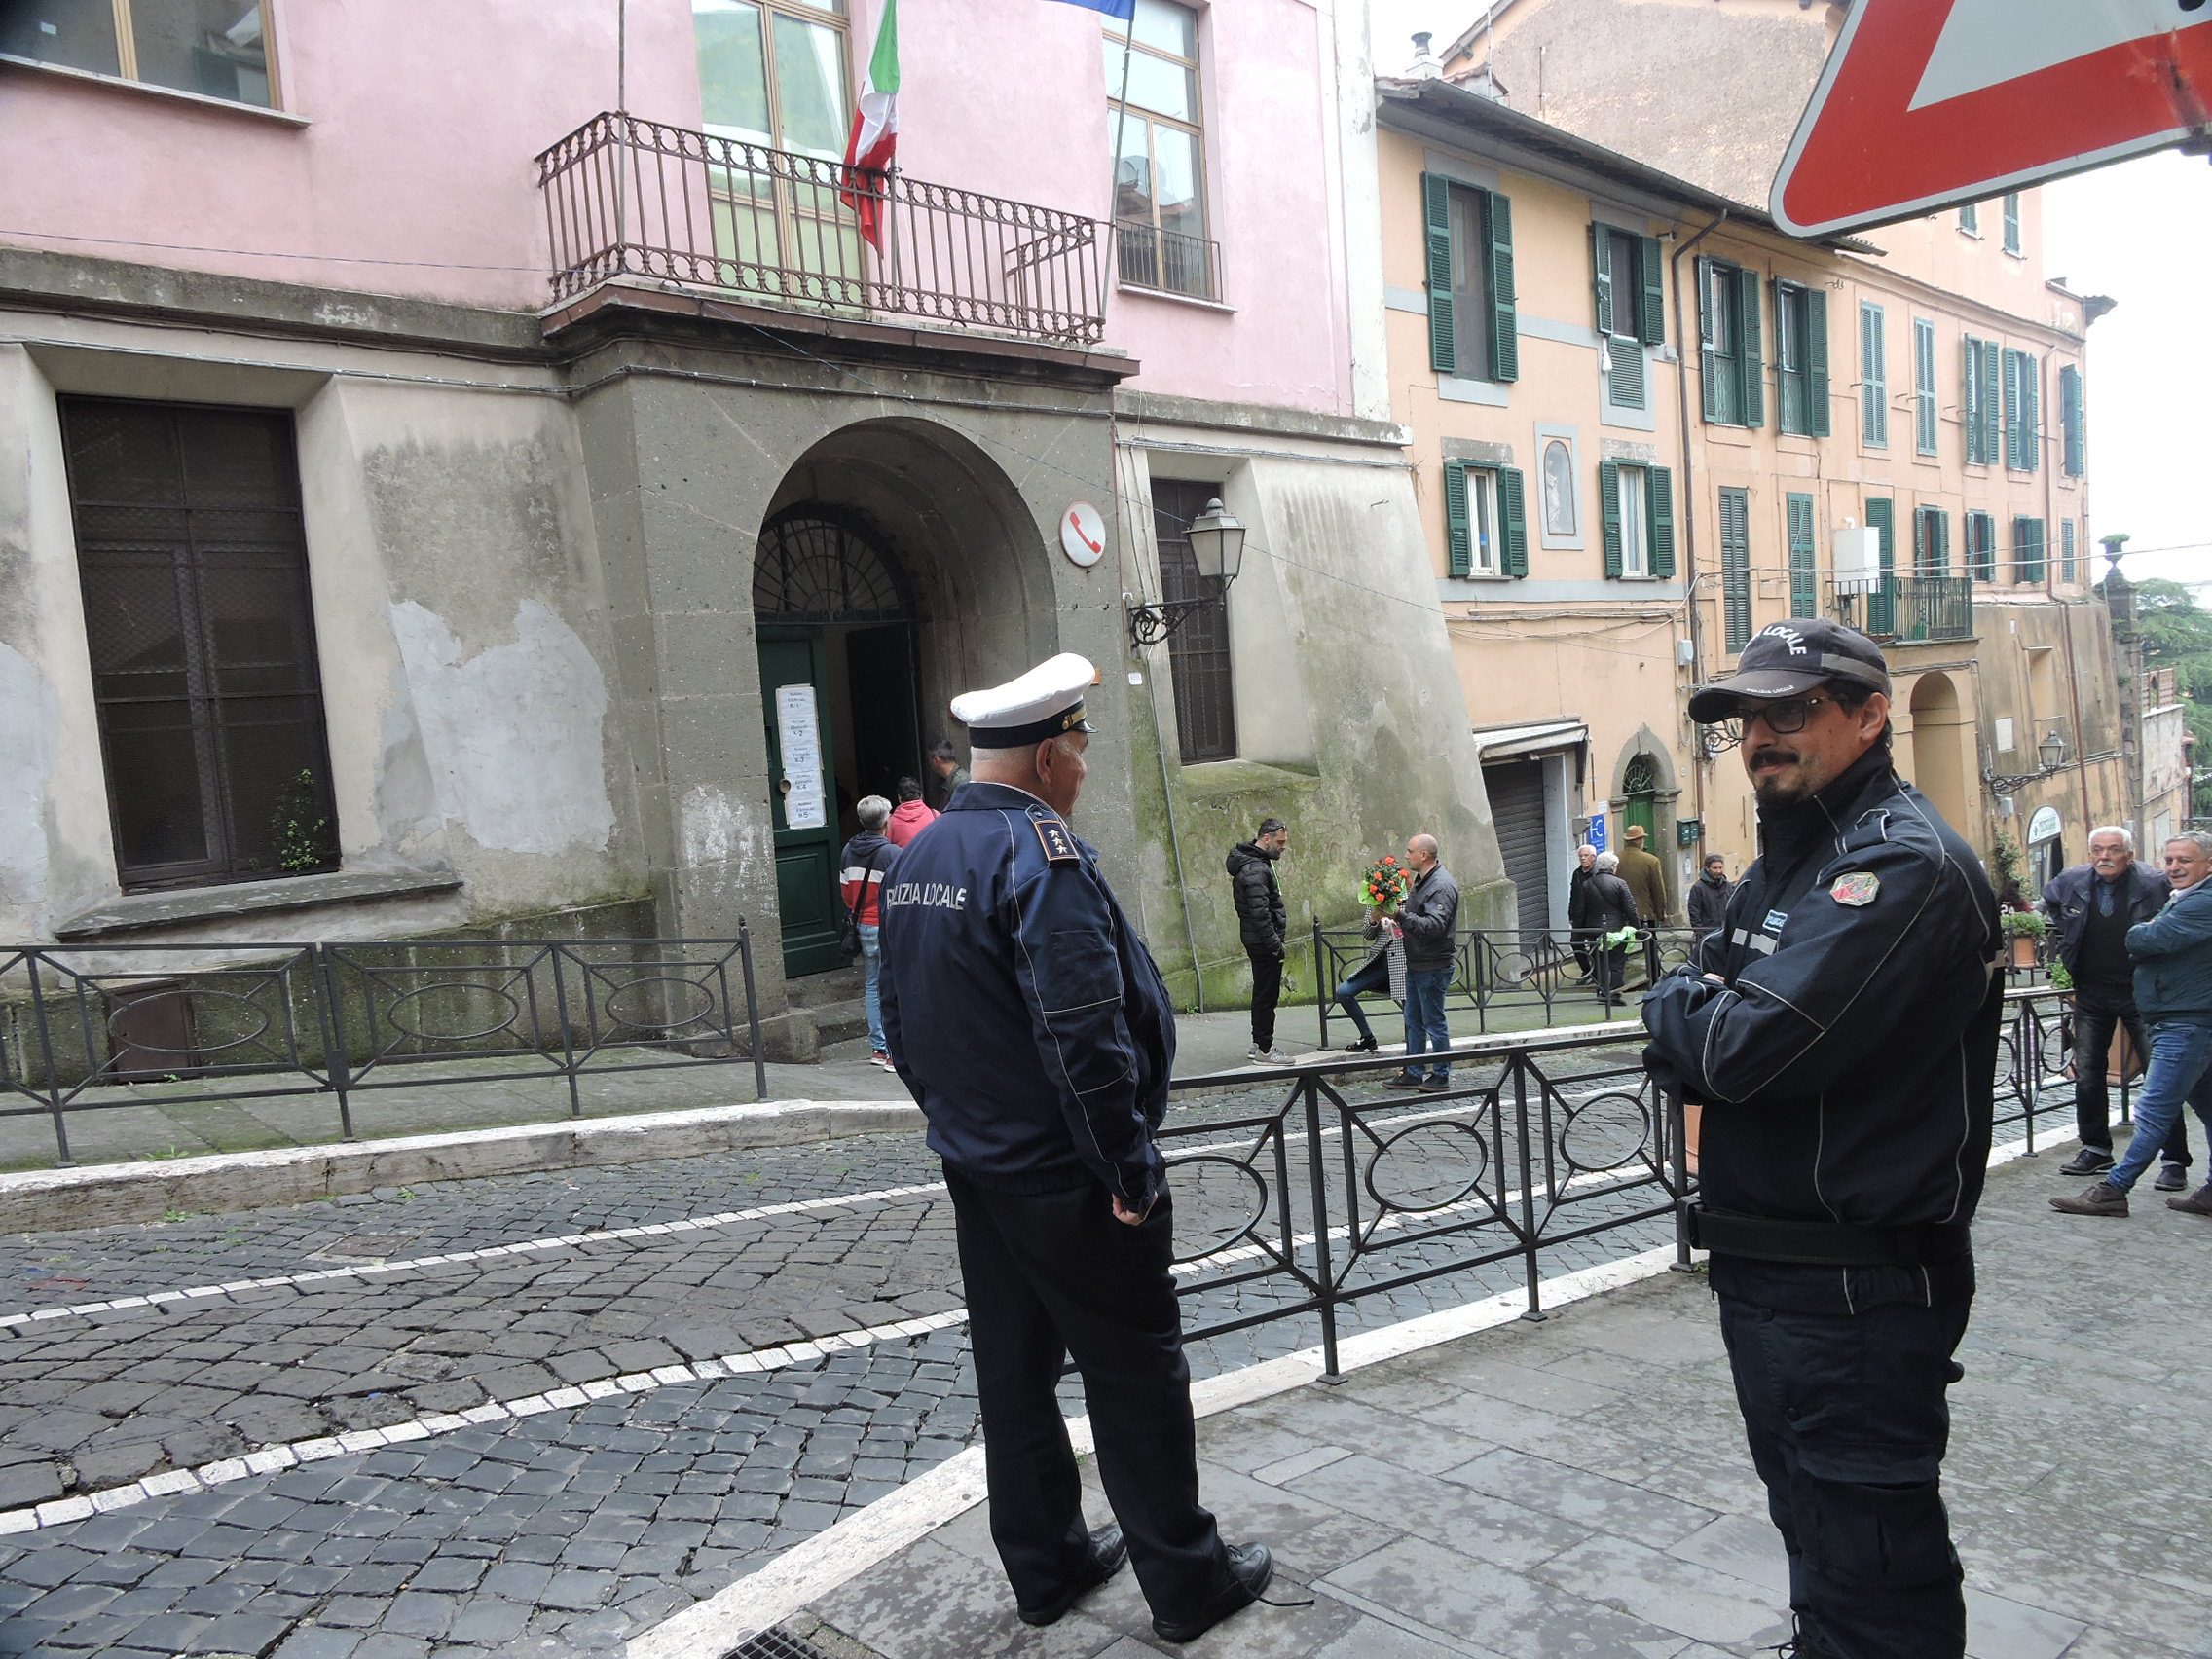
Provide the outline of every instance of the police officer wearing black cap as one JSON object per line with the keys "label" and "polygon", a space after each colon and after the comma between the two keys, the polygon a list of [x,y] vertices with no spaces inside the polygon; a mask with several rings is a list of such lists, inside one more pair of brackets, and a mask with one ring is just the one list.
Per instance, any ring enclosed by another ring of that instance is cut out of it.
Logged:
{"label": "police officer wearing black cap", "polygon": [[1693,1238],[1711,1252],[1711,1275],[1752,1456],[1788,1554],[1796,1654],[1805,1659],[1960,1659],[1966,1639],[1961,1575],[1937,1484],[1949,1427],[1946,1399],[1975,1283],[1969,1233],[1988,1156],[2002,992],[1998,908],[1976,857],[1926,799],[1892,770],[1887,665],[1869,639],[1823,618],[1773,624],[1747,644],[1735,674],[1693,694],[1692,719],[1731,727],[1757,798],[1763,849],[1728,902],[1723,924],[1645,998],[1646,1060],[1660,1085],[1703,1105],[1700,1199],[1688,1211]]}
{"label": "police officer wearing black cap", "polygon": [[[1265,1545],[1226,1546],[1198,1495],[1193,1414],[1172,1272],[1172,1217],[1163,1162],[1153,1137],[1164,1112],[1176,1033],[1164,981],[1099,871],[1095,852],[1066,826],[1087,773],[1084,694],[1096,679],[1088,660],[1063,653],[1007,685],[954,699],[951,712],[970,728],[972,781],[955,791],[941,816],[903,853],[882,893],[880,994],[893,1065],[924,1111],[953,1203],[983,1425],[992,1534],[1025,1623],[1048,1625],[1129,1559],[1163,1639],[1189,1641],[1258,1597],[1272,1572]],[[1071,1354],[1084,1380],[1102,1483],[1120,1526],[1086,1530],[1080,1478],[1055,1392],[1063,1359]]]}

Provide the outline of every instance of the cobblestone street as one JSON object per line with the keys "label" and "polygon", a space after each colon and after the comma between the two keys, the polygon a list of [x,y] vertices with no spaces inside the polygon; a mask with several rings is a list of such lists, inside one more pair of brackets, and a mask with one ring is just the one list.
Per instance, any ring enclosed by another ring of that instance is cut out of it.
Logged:
{"label": "cobblestone street", "polygon": [[[603,1652],[963,1449],[977,1434],[949,1216],[934,1160],[918,1136],[897,1135],[552,1174],[463,1181],[287,1208],[7,1240],[0,1269],[18,1293],[0,1312],[0,1509],[18,1530],[0,1541],[0,1654],[278,1653],[289,1659]],[[1511,1259],[1402,1286],[1346,1309],[1347,1332],[1517,1287],[1523,1265]],[[1191,1253],[1242,1236],[1246,1201],[1199,1164],[1179,1185],[1178,1235]],[[1194,1370],[1217,1374],[1311,1345],[1319,1328],[1310,1316],[1274,1320],[1194,1345]],[[1212,1126],[1280,1102],[1272,1093],[1201,1097],[1177,1110],[1172,1156],[1245,1145],[1249,1132]],[[1282,1305],[1301,1293],[1280,1278],[1202,1290],[1190,1300],[1194,1329]],[[1664,1219],[1622,1227],[1547,1252],[1547,1273],[1644,1250],[1672,1235]],[[1391,1246],[1386,1223],[1375,1271],[1408,1274],[1468,1250],[1465,1238]],[[1576,1228],[1630,1204],[1606,1195]],[[1218,1279],[1251,1264],[1201,1269]]]}

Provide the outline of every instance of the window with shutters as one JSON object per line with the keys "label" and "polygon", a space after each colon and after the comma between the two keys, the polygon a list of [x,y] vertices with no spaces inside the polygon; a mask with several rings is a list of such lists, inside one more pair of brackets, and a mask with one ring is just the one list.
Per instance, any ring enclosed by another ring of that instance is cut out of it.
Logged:
{"label": "window with shutters", "polygon": [[2024,585],[2039,585],[2044,582],[2046,571],[2045,525],[2043,519],[2030,517],[2015,517],[2012,522],[2012,534],[2016,581]]}
{"label": "window with shutters", "polygon": [[1789,493],[1786,497],[1790,612],[1793,617],[1813,617],[1819,615],[1819,607],[1814,499],[1810,495]]}
{"label": "window with shutters", "polygon": [[1862,301],[1860,310],[1862,355],[1861,385],[1862,433],[1864,444],[1886,447],[1888,432],[1888,403],[1884,307]]}
{"label": "window with shutters", "polygon": [[1423,173],[1422,186],[1431,368],[1440,374],[1507,383],[1518,379],[1518,331],[1510,200],[1505,195],[1457,182],[1441,173]]}
{"label": "window with shutters", "polygon": [[1725,649],[1732,654],[1741,651],[1751,635],[1752,616],[1748,490],[1724,486],[1718,493],[1718,514]]}
{"label": "window with shutters", "polygon": [[1757,428],[1764,424],[1762,334],[1759,306],[1759,274],[1719,259],[1701,259],[1697,262],[1703,419],[1709,424]]}
{"label": "window with shutters", "polygon": [[1777,376],[1780,429],[1786,433],[1808,436],[1829,435],[1826,295],[1798,283],[1778,280],[1773,284],[1777,332]]}
{"label": "window with shutters", "polygon": [[1933,456],[1937,453],[1938,419],[1936,332],[1934,322],[1926,318],[1914,318],[1915,446],[1917,455]]}
{"label": "window with shutters", "polygon": [[39,5],[0,0],[0,54],[264,108],[279,108],[267,18],[271,0],[44,0]]}
{"label": "window with shutters", "polygon": [[1958,228],[1961,233],[1978,238],[1980,234],[1978,216],[1978,203],[1962,204],[1958,210]]}
{"label": "window with shutters", "polygon": [[1519,577],[1528,575],[1525,479],[1521,469],[1450,461],[1444,466],[1448,572],[1455,577]]}
{"label": "window with shutters", "polygon": [[1674,577],[1675,562],[1671,469],[1654,465],[1607,461],[1600,465],[1600,490],[1605,573],[1609,577]]}
{"label": "window with shutters", "polygon": [[1131,23],[1106,27],[1103,39],[1109,141],[1120,149],[1114,160],[1114,217],[1121,281],[1204,299],[1218,299],[1218,252],[1207,235],[1197,12],[1170,0],[1136,0]]}
{"label": "window with shutters", "polygon": [[1181,758],[1185,765],[1233,758],[1236,753],[1235,716],[1227,597],[1201,578],[1186,534],[1189,524],[1202,514],[1209,499],[1221,492],[1220,484],[1155,478],[1151,482],[1162,598],[1166,602],[1202,601],[1187,612],[1167,641]]}
{"label": "window with shutters", "polygon": [[1869,498],[1863,502],[1866,526],[1876,531],[1878,543],[1878,566],[1881,577],[1887,579],[1895,574],[1895,503],[1891,498]]}
{"label": "window with shutters", "polygon": [[289,413],[69,398],[60,407],[90,651],[120,879],[126,890],[275,878],[336,867],[338,857],[292,421]]}
{"label": "window with shutters", "polygon": [[1606,401],[1614,407],[1641,410],[1649,407],[1644,347],[1664,343],[1664,296],[1663,260],[1657,240],[1603,223],[1591,224],[1595,299],[1596,330],[1601,339]]}
{"label": "window with shutters", "polygon": [[1966,461],[1971,465],[1998,466],[2003,433],[2003,350],[1997,342],[1981,340],[1963,335],[1964,361],[1962,405]]}
{"label": "window with shutters", "polygon": [[2081,478],[2085,470],[2085,415],[2083,378],[2079,368],[2070,364],[2062,366],[2059,372],[2062,432],[2062,470],[2067,477]]}
{"label": "window with shutters", "polygon": [[1947,577],[1950,573],[1949,554],[1948,516],[1943,509],[1932,507],[1917,508],[1914,517],[1914,574],[1923,577]]}
{"label": "window with shutters", "polygon": [[2063,583],[2071,585],[2078,580],[2077,569],[2078,549],[2076,522],[2070,518],[2060,520],[2061,547],[2060,579]]}
{"label": "window with shutters", "polygon": [[2039,402],[2040,381],[2040,359],[2030,353],[2004,348],[2001,364],[2004,424],[2004,464],[2009,469],[2033,472],[2037,469],[2041,443]]}
{"label": "window with shutters", "polygon": [[1993,515],[1980,511],[1969,511],[1964,518],[1963,529],[1966,574],[1974,579],[1990,583],[1997,581],[1996,521]]}
{"label": "window with shutters", "polygon": [[2004,194],[2002,201],[2002,244],[2004,252],[2017,256],[2022,254],[2021,199],[2018,192]]}

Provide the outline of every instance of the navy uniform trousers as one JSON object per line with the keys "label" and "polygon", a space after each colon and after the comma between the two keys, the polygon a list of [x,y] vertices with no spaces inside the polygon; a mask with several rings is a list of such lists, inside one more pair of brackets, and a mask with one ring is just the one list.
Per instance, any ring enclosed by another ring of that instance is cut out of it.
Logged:
{"label": "navy uniform trousers", "polygon": [[1079,1576],[1088,1556],[1080,1477],[1056,1393],[1063,1361],[1071,1356],[1083,1379],[1101,1482],[1128,1544],[1130,1564],[1154,1614],[1172,1620],[1194,1616],[1232,1582],[1213,1515],[1200,1505],[1188,1369],[1172,1274],[1172,1210],[1164,1190],[1143,1223],[1133,1228],[1113,1218],[1107,1190],[1097,1181],[1040,1193],[1011,1193],[977,1185],[947,1164],[983,1424],[991,1533],[1020,1606],[1049,1604]]}
{"label": "navy uniform trousers", "polygon": [[1952,1358],[1968,1323],[1974,1287],[1971,1258],[1922,1268],[1802,1266],[1714,1255],[1711,1273],[1750,1449],[1789,1557],[1790,1602],[1808,1653],[1842,1659],[1962,1659],[1966,1637],[1961,1566],[1951,1544],[1937,1479],[1950,1428],[1945,1389],[1964,1374]]}

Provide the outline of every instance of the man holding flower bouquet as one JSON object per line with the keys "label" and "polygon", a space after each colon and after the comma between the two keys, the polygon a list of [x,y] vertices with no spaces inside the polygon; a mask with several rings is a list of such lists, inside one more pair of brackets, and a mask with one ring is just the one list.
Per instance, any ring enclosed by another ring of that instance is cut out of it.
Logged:
{"label": "man holding flower bouquet", "polygon": [[[1440,865],[1438,842],[1428,834],[1416,834],[1406,847],[1412,881],[1394,915],[1382,923],[1403,940],[1405,956],[1406,1060],[1404,1069],[1389,1080],[1389,1087],[1441,1092],[1449,1088],[1451,1041],[1444,1001],[1456,965],[1456,916],[1460,898],[1455,878]],[[1438,1057],[1424,1068],[1419,1057],[1426,1052]]]}

